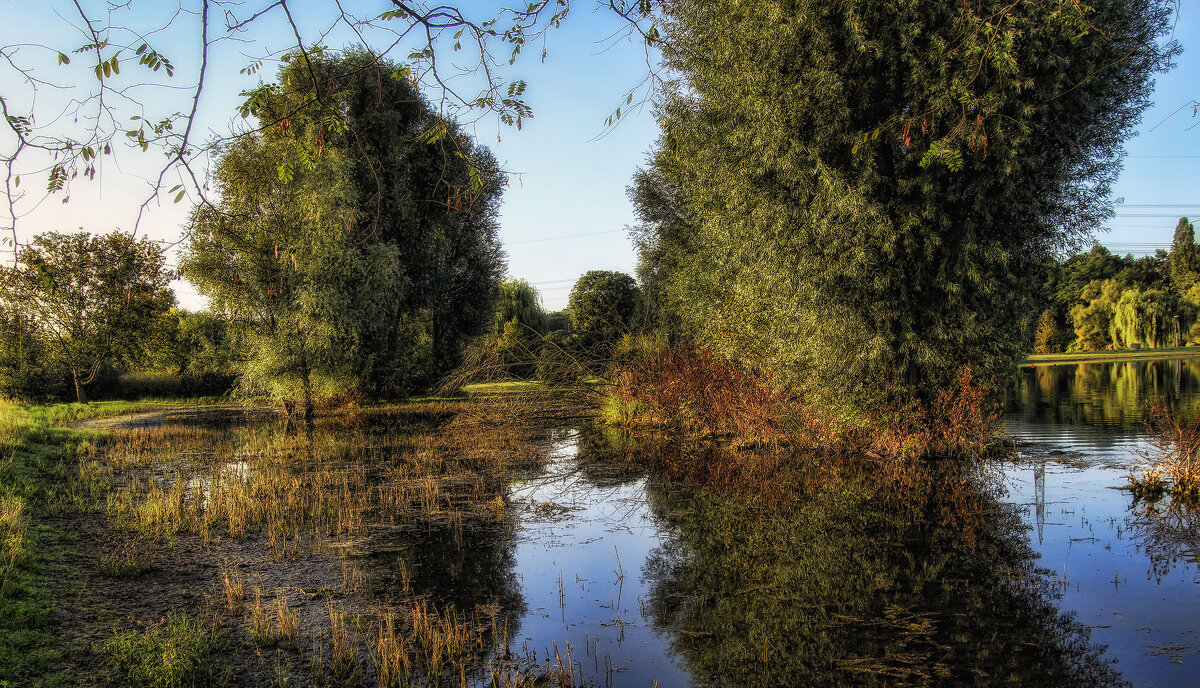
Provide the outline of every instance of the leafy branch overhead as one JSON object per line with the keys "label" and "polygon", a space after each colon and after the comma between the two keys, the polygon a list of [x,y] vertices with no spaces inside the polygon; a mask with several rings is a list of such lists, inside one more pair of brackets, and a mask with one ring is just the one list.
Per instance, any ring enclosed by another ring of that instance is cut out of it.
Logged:
{"label": "leafy branch overhead", "polygon": [[[291,0],[269,0],[233,5],[215,0],[184,0],[174,12],[148,0],[134,0],[104,8],[76,2],[70,15],[58,15],[47,9],[43,18],[35,4],[23,9],[25,15],[59,28],[47,45],[30,44],[25,36],[0,37],[0,106],[11,134],[0,149],[9,195],[9,243],[19,245],[18,221],[44,198],[19,182],[22,176],[46,174],[45,192],[69,198],[70,186],[80,175],[93,179],[105,158],[156,150],[163,154],[137,219],[170,188],[172,200],[180,192],[204,200],[208,186],[203,165],[215,150],[256,127],[236,127],[203,141],[197,121],[213,117],[204,108],[205,93],[256,75],[292,55],[304,61],[321,55],[323,44],[336,40],[396,66],[390,77],[416,85],[444,117],[473,121],[491,114],[501,124],[518,128],[534,114],[526,101],[527,81],[509,76],[509,69],[534,45],[546,60],[545,34],[561,26],[573,7],[571,0],[535,0],[482,9],[473,3],[452,5],[416,0],[391,0],[385,10],[362,11],[334,0],[321,0],[296,11]],[[657,1],[597,0],[595,4],[628,21],[630,30],[652,43],[660,35],[656,22]],[[262,89],[243,81],[247,97],[241,112],[245,119],[255,112]],[[275,34],[290,36],[291,46],[267,45],[258,37]],[[235,75],[221,72],[231,60],[243,63]],[[328,127],[338,127],[336,113],[330,113]]]}

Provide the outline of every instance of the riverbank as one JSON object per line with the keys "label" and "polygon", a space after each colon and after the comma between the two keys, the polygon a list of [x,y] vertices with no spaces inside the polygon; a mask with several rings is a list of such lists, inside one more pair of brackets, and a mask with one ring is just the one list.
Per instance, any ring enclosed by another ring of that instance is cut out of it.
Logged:
{"label": "riverbank", "polygon": [[1020,366],[1094,362],[1110,362],[1119,361],[1200,357],[1200,347],[1169,347],[1135,350],[1119,350],[1069,353],[1032,354],[1020,362]]}

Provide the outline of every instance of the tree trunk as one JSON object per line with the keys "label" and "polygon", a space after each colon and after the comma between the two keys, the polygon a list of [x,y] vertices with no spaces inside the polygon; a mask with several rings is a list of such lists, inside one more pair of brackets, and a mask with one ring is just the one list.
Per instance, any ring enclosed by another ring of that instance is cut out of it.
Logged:
{"label": "tree trunk", "polygon": [[78,372],[76,369],[72,368],[72,375],[78,403],[86,403],[86,394],[83,385],[81,385]]}
{"label": "tree trunk", "polygon": [[312,392],[310,368],[307,361],[306,350],[303,340],[300,341],[300,362],[303,394],[304,410],[304,419],[306,430],[312,432],[314,425],[314,406]]}

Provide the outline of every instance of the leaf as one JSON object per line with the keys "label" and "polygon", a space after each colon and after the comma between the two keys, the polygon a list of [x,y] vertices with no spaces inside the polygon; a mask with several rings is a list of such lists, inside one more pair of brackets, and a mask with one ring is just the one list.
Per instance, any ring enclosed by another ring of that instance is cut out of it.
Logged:
{"label": "leaf", "polygon": [[111,66],[110,62],[105,62],[101,63],[100,67],[102,68],[105,77],[111,77]]}
{"label": "leaf", "polygon": [[148,45],[143,42],[137,50],[135,54],[139,56],[143,54],[148,49]]}
{"label": "leaf", "polygon": [[20,184],[20,177],[18,174],[14,179],[14,186],[19,188]]}
{"label": "leaf", "polygon": [[173,200],[173,203],[179,203],[186,194],[186,190],[181,190],[175,197]]}
{"label": "leaf", "polygon": [[857,155],[858,150],[860,145],[856,144],[852,147],[852,155]]}
{"label": "leaf", "polygon": [[58,55],[58,64],[62,65],[66,64],[70,64],[70,58],[66,54],[59,52]]}

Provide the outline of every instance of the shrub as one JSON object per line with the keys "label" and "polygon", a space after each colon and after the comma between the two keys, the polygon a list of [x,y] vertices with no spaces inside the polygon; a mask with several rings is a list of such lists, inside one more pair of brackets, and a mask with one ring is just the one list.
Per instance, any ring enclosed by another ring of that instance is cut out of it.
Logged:
{"label": "shrub", "polygon": [[1145,423],[1152,449],[1147,455],[1152,464],[1140,478],[1135,476],[1131,485],[1136,495],[1150,497],[1167,489],[1175,500],[1190,504],[1200,503],[1200,414],[1186,420],[1180,416],[1177,408],[1163,396],[1148,399]]}

